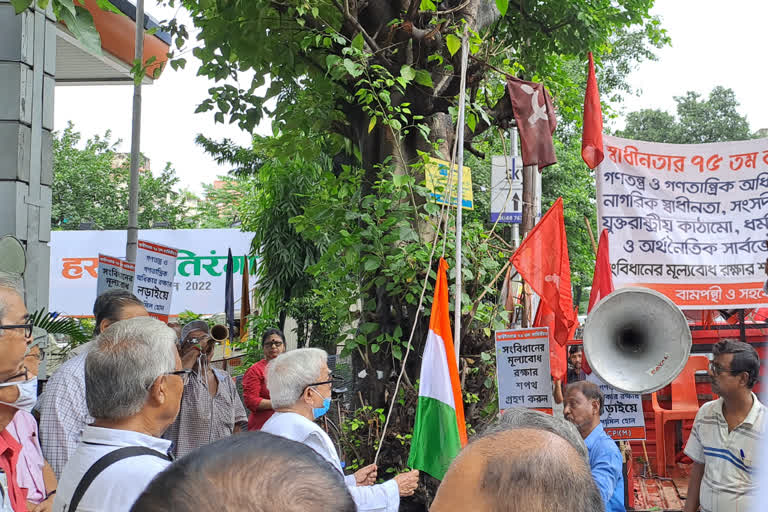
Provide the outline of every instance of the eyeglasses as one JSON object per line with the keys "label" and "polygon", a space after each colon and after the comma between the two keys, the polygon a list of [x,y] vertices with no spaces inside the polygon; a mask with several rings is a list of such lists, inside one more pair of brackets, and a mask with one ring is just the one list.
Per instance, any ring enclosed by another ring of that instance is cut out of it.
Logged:
{"label": "eyeglasses", "polygon": [[709,368],[713,374],[718,375],[725,373],[729,373],[732,375],[737,375],[743,372],[741,371],[722,367],[718,364],[710,361]]}
{"label": "eyeglasses", "polygon": [[342,381],[343,379],[342,377],[331,374],[330,376],[330,380],[308,384],[306,387],[310,387],[329,384],[336,382]]}
{"label": "eyeglasses", "polygon": [[183,369],[181,370],[168,373],[164,375],[176,375],[180,376],[184,385],[188,382],[190,374],[191,374],[192,370],[190,369]]}
{"label": "eyeglasses", "polygon": [[283,342],[281,341],[274,341],[270,342],[265,342],[264,345],[265,348],[279,347],[283,345]]}
{"label": "eyeglasses", "polygon": [[31,337],[34,325],[31,323],[26,324],[1,325],[0,324],[0,329],[4,329],[8,330],[15,329],[24,329],[24,337],[27,338]]}

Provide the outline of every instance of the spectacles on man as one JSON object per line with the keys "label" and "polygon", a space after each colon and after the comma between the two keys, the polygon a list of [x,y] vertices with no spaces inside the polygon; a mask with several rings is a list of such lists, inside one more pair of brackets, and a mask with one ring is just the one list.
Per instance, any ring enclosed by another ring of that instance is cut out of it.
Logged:
{"label": "spectacles on man", "polygon": [[176,375],[180,376],[184,385],[188,382],[190,374],[191,374],[192,370],[190,369],[182,369],[182,370],[171,372],[169,372],[165,375]]}
{"label": "spectacles on man", "polygon": [[307,385],[306,387],[310,387],[329,384],[336,382],[342,381],[343,379],[342,377],[331,374],[329,377],[329,380],[325,381],[312,383]]}
{"label": "spectacles on man", "polygon": [[718,364],[710,361],[709,367],[712,373],[716,375],[719,375],[723,373],[729,373],[732,375],[737,375],[743,372],[742,371],[730,369],[731,368],[724,368]]}
{"label": "spectacles on man", "polygon": [[15,329],[24,329],[24,337],[27,338],[31,337],[34,325],[31,323],[27,323],[24,324],[0,325],[0,329],[10,330]]}

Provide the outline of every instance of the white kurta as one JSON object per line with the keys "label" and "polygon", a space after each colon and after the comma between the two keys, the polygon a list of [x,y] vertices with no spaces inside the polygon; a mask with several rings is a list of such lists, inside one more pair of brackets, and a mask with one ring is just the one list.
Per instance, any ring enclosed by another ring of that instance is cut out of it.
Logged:
{"label": "white kurta", "polygon": [[[276,411],[260,430],[277,435],[305,444],[313,449],[343,474],[341,463],[334,445],[327,433],[315,423],[296,413],[289,412],[281,413]],[[397,512],[399,508],[399,489],[395,480],[390,480],[384,483],[371,486],[357,486],[354,475],[344,476],[347,486],[355,502],[359,512]]]}

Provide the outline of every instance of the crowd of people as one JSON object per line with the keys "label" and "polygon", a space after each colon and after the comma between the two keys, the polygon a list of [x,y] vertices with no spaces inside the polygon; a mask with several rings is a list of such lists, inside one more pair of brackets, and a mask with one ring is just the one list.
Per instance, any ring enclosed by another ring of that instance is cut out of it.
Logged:
{"label": "crowd of people", "polygon": [[[245,406],[228,374],[211,366],[215,342],[205,321],[194,321],[176,330],[148,315],[141,301],[126,291],[108,291],[94,303],[95,338],[53,374],[38,400],[36,373],[40,350],[32,342],[32,329],[19,280],[0,274],[0,512],[154,511],[358,511],[397,512],[402,497],[413,495],[419,484],[419,471],[405,471],[380,484],[378,467],[372,463],[346,476],[336,446],[316,421],[330,410],[333,379],[326,352],[312,347],[287,351],[284,333],[272,328],[263,334],[264,359],[253,365],[243,377]],[[484,511],[625,511],[624,456],[599,422],[605,400],[598,386],[582,377],[580,351],[568,354],[573,378],[563,392],[564,418],[522,408],[508,409],[459,453],[439,487],[431,508],[435,512]],[[754,493],[753,462],[765,424],[766,410],[752,391],[759,374],[759,357],[749,344],[727,340],[716,344],[710,374],[718,399],[701,406],[684,452],[694,461],[685,512],[747,510],[749,497]]]}

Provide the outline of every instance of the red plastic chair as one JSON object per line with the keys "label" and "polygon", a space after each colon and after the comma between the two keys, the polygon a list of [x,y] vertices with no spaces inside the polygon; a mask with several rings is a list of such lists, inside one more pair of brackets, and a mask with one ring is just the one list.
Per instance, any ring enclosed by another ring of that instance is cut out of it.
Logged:
{"label": "red plastic chair", "polygon": [[671,409],[662,408],[659,404],[656,391],[652,395],[652,406],[654,414],[656,443],[657,474],[662,477],[667,475],[666,467],[667,461],[674,461],[674,442],[665,443],[665,438],[673,440],[675,436],[674,423],[668,424],[670,422],[694,419],[699,409],[696,387],[695,375],[696,371],[708,370],[710,360],[705,356],[691,356],[681,373],[671,382],[672,405]]}

